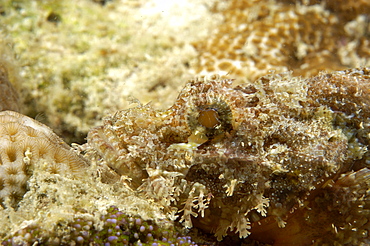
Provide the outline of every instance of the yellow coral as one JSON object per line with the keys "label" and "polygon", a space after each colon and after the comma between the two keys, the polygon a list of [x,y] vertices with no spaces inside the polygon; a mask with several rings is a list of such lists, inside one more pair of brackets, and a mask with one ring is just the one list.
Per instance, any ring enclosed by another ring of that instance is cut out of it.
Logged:
{"label": "yellow coral", "polygon": [[4,111],[0,113],[0,199],[6,206],[10,205],[14,206],[22,197],[27,190],[27,181],[33,173],[35,163],[45,163],[43,169],[55,174],[79,174],[88,164],[70,148],[64,141],[54,134],[50,128],[24,115],[11,111]]}
{"label": "yellow coral", "polygon": [[[194,46],[199,53],[198,63],[194,67],[196,72],[206,74],[215,73],[229,74],[240,77],[245,80],[253,81],[270,70],[281,72],[292,70],[294,75],[314,75],[323,70],[335,70],[362,65],[369,65],[369,58],[370,42],[367,34],[369,31],[366,24],[366,9],[370,9],[369,1],[342,2],[327,1],[328,9],[319,4],[308,5],[278,1],[263,0],[259,1],[234,0],[228,2],[227,7],[220,8],[219,12],[224,16],[224,22],[211,33],[208,38],[195,42]],[[360,19],[355,23],[356,27],[349,26],[351,21],[356,21],[355,17],[365,20],[360,23]],[[346,15],[350,9],[351,17]]]}

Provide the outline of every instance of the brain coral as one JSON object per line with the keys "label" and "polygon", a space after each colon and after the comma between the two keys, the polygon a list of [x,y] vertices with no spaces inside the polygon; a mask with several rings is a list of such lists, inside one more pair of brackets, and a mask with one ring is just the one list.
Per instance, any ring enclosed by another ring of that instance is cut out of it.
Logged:
{"label": "brain coral", "polygon": [[81,172],[88,164],[79,156],[60,138],[48,127],[28,117],[12,111],[4,111],[0,113],[0,199],[4,206],[15,206],[27,190],[27,182],[30,176],[32,176],[36,164],[45,165],[43,168],[51,173],[68,174],[76,174]]}
{"label": "brain coral", "polygon": [[369,1],[357,1],[345,3],[347,1],[329,1],[329,7],[335,6],[336,12],[331,8],[325,9],[324,5],[316,4],[311,5],[295,4],[265,0],[257,1],[235,0],[228,2],[227,6],[222,8],[216,8],[224,17],[224,22],[217,27],[207,38],[193,43],[199,54],[198,64],[194,67],[196,72],[205,74],[219,72],[228,73],[252,81],[264,74],[269,70],[274,70],[280,72],[292,70],[294,75],[314,75],[325,69],[335,70],[369,64],[369,53],[370,47],[367,21],[369,16],[363,15],[366,11],[355,11],[356,15],[349,20],[342,17],[348,15],[347,6],[362,2],[362,7],[355,9],[370,9]]}
{"label": "brain coral", "polygon": [[232,86],[233,80],[215,77],[192,80],[184,87],[173,106],[163,111],[157,111],[148,105],[139,105],[128,110],[120,111],[106,118],[103,125],[90,131],[86,145],[88,157],[98,161],[101,170],[120,175],[122,182],[156,201],[174,219],[177,215],[186,228],[196,227],[213,234],[220,240],[229,234],[236,234],[241,238],[276,245],[297,244],[304,245],[329,243],[352,244],[368,242],[369,218],[370,159],[368,150],[370,139],[369,79],[370,73],[368,67],[320,75],[307,79],[293,77],[288,73],[267,75],[254,82]]}

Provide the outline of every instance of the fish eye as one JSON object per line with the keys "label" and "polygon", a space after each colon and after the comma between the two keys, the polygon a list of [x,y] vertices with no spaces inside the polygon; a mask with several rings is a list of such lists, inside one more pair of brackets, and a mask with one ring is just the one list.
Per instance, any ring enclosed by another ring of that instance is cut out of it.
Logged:
{"label": "fish eye", "polygon": [[189,108],[188,123],[192,132],[191,136],[196,135],[197,139],[201,139],[201,142],[205,140],[208,141],[216,139],[221,139],[224,134],[232,130],[232,114],[230,108],[226,102],[218,98],[216,98],[209,102],[204,103],[204,101],[195,101],[193,107]]}
{"label": "fish eye", "polygon": [[198,123],[203,126],[207,128],[214,128],[220,124],[221,123],[219,114],[217,110],[213,108],[208,108],[204,109],[201,109],[199,110]]}

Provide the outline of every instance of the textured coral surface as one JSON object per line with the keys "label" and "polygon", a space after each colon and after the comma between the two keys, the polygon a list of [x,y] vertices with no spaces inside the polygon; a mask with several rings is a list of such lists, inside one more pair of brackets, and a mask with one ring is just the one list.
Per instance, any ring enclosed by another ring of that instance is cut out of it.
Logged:
{"label": "textured coral surface", "polygon": [[21,200],[28,187],[28,178],[33,175],[36,163],[40,163],[45,162],[45,169],[51,173],[80,175],[83,170],[87,167],[87,164],[82,158],[72,151],[72,149],[48,127],[28,117],[12,111],[1,111],[0,116],[0,199],[3,204],[15,206],[18,201]]}
{"label": "textured coral surface", "polygon": [[216,12],[221,12],[224,18],[223,23],[216,27],[207,39],[201,40],[195,43],[195,47],[199,53],[198,65],[196,69],[198,73],[221,72],[226,73],[252,81],[263,75],[269,70],[273,70],[281,72],[292,70],[294,75],[314,75],[323,70],[337,70],[350,67],[369,65],[370,49],[368,24],[369,20],[368,11],[370,7],[370,1],[311,1],[317,4],[306,4],[310,1],[279,1],[261,0],[257,1],[241,0],[233,0],[225,7],[214,8]]}

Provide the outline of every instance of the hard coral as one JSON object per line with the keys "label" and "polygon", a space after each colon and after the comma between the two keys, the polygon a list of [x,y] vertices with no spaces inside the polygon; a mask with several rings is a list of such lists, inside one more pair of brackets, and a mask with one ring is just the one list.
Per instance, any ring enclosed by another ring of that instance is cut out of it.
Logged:
{"label": "hard coral", "polygon": [[[359,21],[368,18],[359,14],[354,18],[344,22],[340,13],[327,10],[324,6],[318,4],[309,6],[298,4],[293,4],[264,0],[259,1],[235,0],[228,3],[227,7],[218,10],[224,17],[224,22],[216,28],[209,38],[193,43],[199,54],[199,63],[194,67],[197,73],[226,73],[253,81],[270,70],[281,72],[292,70],[295,75],[312,76],[325,69],[338,70],[345,68],[369,64],[369,38],[365,29],[367,28],[366,21]],[[348,9],[343,1],[329,1],[334,5],[345,10],[345,16]],[[358,24],[351,25],[352,21]]]}
{"label": "hard coral", "polygon": [[27,181],[33,173],[36,163],[46,163],[44,169],[51,173],[64,174],[79,174],[88,164],[70,148],[63,140],[53,133],[51,129],[35,120],[21,114],[11,111],[4,111],[0,113],[0,199],[4,206],[15,206],[27,190]]}
{"label": "hard coral", "polygon": [[[148,105],[141,105],[125,111],[120,111],[106,118],[103,126],[91,130],[88,136],[87,151],[89,158],[97,159],[103,173],[109,167],[109,175],[115,173],[122,176],[121,180],[134,189],[141,191],[159,204],[175,219],[178,214],[185,227],[196,227],[213,234],[220,240],[227,235],[235,233],[241,238],[278,245],[298,243],[305,245],[327,241],[352,244],[369,242],[366,231],[370,229],[369,218],[370,161],[368,148],[369,144],[369,68],[364,68],[321,75],[307,79],[292,77],[289,73],[267,75],[254,82],[233,87],[230,79],[223,80],[217,77],[193,80],[187,84],[172,107],[164,111],[156,111]],[[349,222],[351,226],[343,226]],[[321,223],[321,227],[313,226]]]}
{"label": "hard coral", "polygon": [[365,0],[351,1],[339,0],[335,1],[327,0],[298,0],[300,1],[292,0],[279,0],[279,2],[283,2],[291,4],[296,4],[298,3],[308,5],[320,4],[327,9],[334,13],[339,14],[341,20],[346,21],[344,22],[350,21],[356,19],[360,15],[367,15],[370,11],[370,5],[369,1]]}
{"label": "hard coral", "polygon": [[[12,237],[3,241],[1,245],[93,245],[102,245],[106,246],[115,245],[135,245],[139,246],[144,245],[159,245],[168,246],[172,245],[193,246],[197,245],[187,236],[183,236],[174,228],[168,227],[164,222],[157,224],[152,221],[144,220],[137,216],[130,216],[124,213],[114,206],[112,206],[106,209],[106,213],[100,217],[99,223],[85,217],[77,217],[64,226],[62,235],[58,235],[58,230],[46,234],[37,224],[33,224],[16,232]],[[66,222],[59,222],[60,227]]]}

